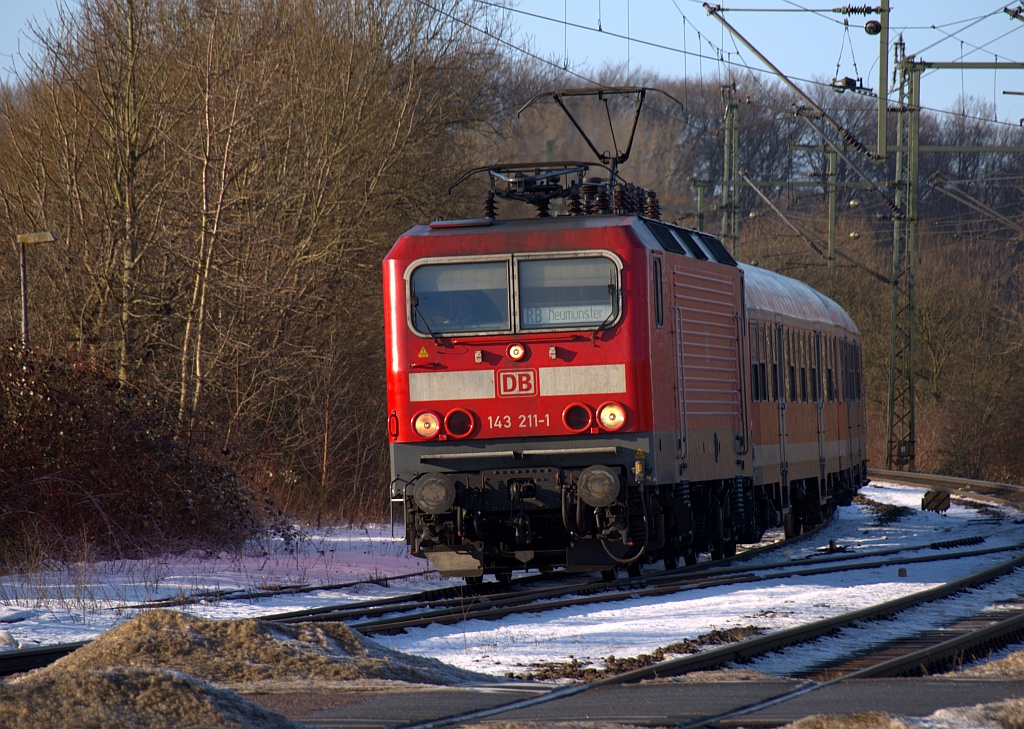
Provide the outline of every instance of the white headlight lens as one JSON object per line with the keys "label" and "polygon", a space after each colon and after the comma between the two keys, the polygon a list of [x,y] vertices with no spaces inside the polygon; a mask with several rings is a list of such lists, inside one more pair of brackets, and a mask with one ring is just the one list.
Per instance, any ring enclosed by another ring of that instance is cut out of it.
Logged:
{"label": "white headlight lens", "polygon": [[433,438],[438,434],[440,427],[440,421],[437,415],[428,411],[418,414],[413,421],[413,429],[420,437],[427,438]]}
{"label": "white headlight lens", "polygon": [[610,402],[601,406],[598,410],[598,420],[600,424],[605,430],[616,431],[620,429],[625,425],[626,419],[625,409],[620,403]]}

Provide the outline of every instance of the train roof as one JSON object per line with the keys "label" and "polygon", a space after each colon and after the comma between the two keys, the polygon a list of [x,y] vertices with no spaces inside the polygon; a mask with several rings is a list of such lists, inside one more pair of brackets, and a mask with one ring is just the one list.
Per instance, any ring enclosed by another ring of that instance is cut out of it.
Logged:
{"label": "train roof", "polygon": [[738,264],[744,275],[747,313],[774,320],[776,314],[788,319],[818,323],[829,323],[840,329],[859,334],[856,324],[843,308],[833,300],[803,282],[769,270],[746,264]]}
{"label": "train roof", "polygon": [[404,236],[429,237],[433,235],[481,235],[480,228],[490,228],[493,233],[543,232],[568,228],[581,230],[616,227],[632,227],[636,232],[642,230],[650,233],[648,245],[654,245],[666,251],[677,253],[699,260],[704,260],[736,267],[736,262],[717,237],[712,234],[636,215],[623,215],[560,216],[540,218],[503,219],[499,220],[488,218],[461,220],[439,220],[426,225],[418,225],[407,232]]}

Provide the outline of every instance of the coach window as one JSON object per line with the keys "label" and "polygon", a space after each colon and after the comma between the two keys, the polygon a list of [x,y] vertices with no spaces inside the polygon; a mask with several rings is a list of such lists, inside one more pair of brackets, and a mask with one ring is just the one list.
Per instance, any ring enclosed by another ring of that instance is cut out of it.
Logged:
{"label": "coach window", "polygon": [[834,379],[834,351],[835,341],[832,336],[825,337],[825,389],[826,387],[825,397],[828,402],[833,402],[835,398]]}
{"label": "coach window", "polygon": [[519,259],[518,264],[519,328],[523,330],[544,329],[579,329],[602,328],[613,324],[619,315],[618,268],[612,259],[606,256],[595,255],[575,258],[541,258]]}
{"label": "coach window", "polygon": [[820,375],[820,359],[821,353],[820,338],[819,334],[814,333],[810,335],[810,385],[811,389],[810,396],[811,401],[817,403],[819,400],[820,384],[821,380]]}
{"label": "coach window", "polygon": [[750,371],[751,385],[751,401],[758,402],[763,399],[763,393],[761,389],[758,371],[759,370],[758,363],[760,358],[759,349],[758,327],[757,323],[749,323],[749,330]]}
{"label": "coach window", "polygon": [[862,399],[861,360],[860,344],[854,344],[854,380],[855,398],[858,402]]}
{"label": "coach window", "polygon": [[786,399],[791,402],[797,402],[797,348],[795,338],[793,332],[788,332],[785,341],[786,347],[785,360],[790,369],[790,386],[786,395]]}
{"label": "coach window", "polygon": [[799,358],[800,366],[800,398],[801,402],[808,402],[807,373],[808,356],[807,337],[806,333],[802,332],[798,335],[800,352]]}
{"label": "coach window", "polygon": [[763,401],[767,401],[769,397],[767,377],[767,354],[768,350],[766,346],[766,324],[758,324],[759,334],[758,338],[759,344],[758,377],[759,375],[760,389]]}
{"label": "coach window", "polygon": [[844,400],[851,403],[854,399],[852,387],[852,346],[848,340],[843,343],[843,384]]}
{"label": "coach window", "polygon": [[840,390],[840,397],[842,402],[849,402],[847,385],[848,383],[846,372],[847,372],[847,355],[846,351],[847,345],[845,340],[838,342],[838,352],[839,356],[838,367],[838,379]]}
{"label": "coach window", "polygon": [[769,324],[766,328],[766,337],[771,365],[771,385],[770,400],[777,402],[779,399],[779,363],[778,350],[775,329],[773,325]]}
{"label": "coach window", "polygon": [[510,331],[509,265],[506,259],[493,261],[426,264],[414,268],[409,279],[410,321],[415,331],[428,336],[447,334],[499,331]]}

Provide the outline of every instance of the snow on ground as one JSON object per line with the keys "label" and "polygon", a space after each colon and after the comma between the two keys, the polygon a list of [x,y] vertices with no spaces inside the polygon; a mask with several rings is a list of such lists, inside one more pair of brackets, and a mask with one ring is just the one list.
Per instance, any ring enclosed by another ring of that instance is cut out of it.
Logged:
{"label": "snow on ground", "polygon": [[[681,640],[724,629],[754,625],[766,631],[779,630],[876,604],[976,572],[1008,558],[1004,553],[960,560],[906,565],[907,577],[899,577],[899,566],[808,577],[793,577],[748,585],[721,587],[586,608],[568,608],[541,616],[512,615],[499,622],[473,621],[452,626],[433,626],[379,638],[393,649],[413,654],[428,655],[460,667],[498,676],[528,672],[530,665],[571,660],[603,667],[606,656],[635,656]],[[913,509],[908,517],[880,527],[864,505],[841,508],[836,519],[812,539],[783,549],[784,556],[795,561],[810,555],[831,540],[848,549],[865,550],[906,545],[920,545],[977,535],[986,537],[983,547],[1016,545],[1024,540],[1024,527],[1014,523],[1014,515],[1003,515],[996,521],[991,510],[981,515],[976,509],[955,505],[944,515],[920,511],[922,490],[878,483],[862,490],[862,495],[871,500]],[[1016,574],[956,600],[957,609],[968,614],[991,600],[1006,599],[1024,592],[1024,574]],[[772,673],[785,673],[808,651],[794,651],[790,659],[786,653],[772,655],[745,667]],[[915,624],[926,630],[938,617],[950,618],[955,610],[945,603],[939,608],[923,608]],[[863,631],[873,639],[883,637],[884,628],[875,624]],[[755,563],[781,561],[777,551],[755,559]],[[902,618],[892,629],[905,635],[908,625]],[[869,636],[857,635],[854,644],[865,645]],[[837,639],[835,645],[837,652],[845,645]]]}
{"label": "snow on ground", "polygon": [[[400,532],[393,540],[390,528],[325,530],[288,545],[277,541],[255,545],[244,555],[196,555],[155,560],[113,562],[0,578],[0,641],[25,646],[90,639],[136,615],[138,602],[195,593],[291,585],[323,587],[313,592],[244,600],[221,600],[211,595],[203,603],[176,608],[191,615],[216,619],[248,617],[371,599],[459,583],[426,574],[381,585],[341,586],[348,582],[426,571],[427,562],[408,556]],[[765,631],[779,630],[915,592],[982,569],[1007,558],[1005,553],[954,561],[906,565],[907,576],[901,578],[898,566],[824,576],[783,578],[767,583],[692,591],[666,597],[637,599],[535,615],[510,616],[500,621],[471,621],[451,626],[432,626],[378,639],[386,647],[498,677],[528,672],[533,664],[574,660],[602,668],[606,656],[631,657],[714,630],[754,625]],[[758,558],[762,562],[803,559],[831,541],[854,551],[945,541],[975,535],[986,537],[982,548],[1024,543],[1024,529],[1015,513],[953,505],[944,515],[920,511],[921,489],[877,483],[861,490],[870,500],[910,508],[910,515],[881,527],[868,507],[856,505],[840,509],[838,517],[814,538]],[[1024,593],[1024,575],[1015,574],[949,603],[915,610],[914,621],[924,629],[959,612],[969,613],[998,600]],[[888,625],[873,624],[870,628],[845,632],[830,641],[836,651],[883,638]],[[768,656],[749,667],[774,674],[800,668],[802,651]],[[897,629],[905,634],[908,624],[901,619]]]}

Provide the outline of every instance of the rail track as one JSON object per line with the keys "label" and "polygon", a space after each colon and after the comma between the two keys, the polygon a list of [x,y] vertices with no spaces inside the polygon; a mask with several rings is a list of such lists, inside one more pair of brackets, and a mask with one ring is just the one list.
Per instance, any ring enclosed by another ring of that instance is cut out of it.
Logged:
{"label": "rail track", "polygon": [[[514,612],[539,612],[567,606],[653,596],[840,570],[868,569],[888,565],[976,556],[1015,549],[1008,547],[969,549],[978,546],[978,542],[946,542],[850,553],[838,551],[801,560],[752,565],[743,563],[776,547],[770,544],[726,560],[610,582],[593,579],[560,585],[541,575],[514,581],[511,591],[500,591],[497,583],[455,587],[353,605],[272,615],[263,619],[281,622],[343,621],[364,634],[387,633],[436,622],[459,622],[469,619],[496,619]],[[943,586],[874,607],[796,628],[751,638],[744,641],[578,685],[552,690],[542,700],[553,700],[597,686],[671,676],[745,660],[762,653],[805,642],[848,625],[890,615],[926,601],[935,600],[997,577],[1024,564],[1024,557],[1016,556],[989,570]],[[825,665],[806,675],[814,687],[850,677],[896,675],[935,668],[950,660],[967,655],[978,646],[1002,642],[1024,630],[1024,605],[1011,614],[983,625],[966,620],[955,636],[948,630],[931,638],[919,635],[917,646],[896,648],[902,662],[880,652],[876,657],[860,656],[857,663]],[[872,479],[923,485],[976,499],[1001,499],[1004,494],[1024,499],[1024,491],[1007,485],[982,483],[875,471]],[[0,652],[0,675],[8,675],[44,666],[86,643],[78,643]],[[167,607],[169,603],[150,603],[147,607]],[[521,707],[517,704],[501,708],[501,712]],[[431,725],[464,721],[467,717]],[[813,537],[813,531],[800,539]]]}
{"label": "rail track", "polygon": [[871,481],[883,481],[923,487],[948,493],[967,499],[1011,506],[1021,508],[1024,503],[1024,486],[979,480],[920,473],[912,473],[874,469],[868,469],[867,474]]}
{"label": "rail track", "polygon": [[[490,594],[461,595],[423,602],[417,599],[404,603],[396,600],[387,604],[348,606],[339,609],[325,608],[263,617],[268,621],[289,623],[318,621],[343,622],[365,635],[389,634],[433,624],[454,624],[472,620],[496,620],[515,613],[538,613],[564,608],[675,594],[714,587],[733,586],[788,578],[975,557],[1015,550],[1017,547],[997,547],[956,551],[957,547],[971,546],[979,541],[972,539],[852,553],[825,554],[793,562],[776,562],[758,565],[709,567],[696,574],[677,571],[650,574],[609,583],[600,582],[578,583]],[[907,554],[923,551],[929,552],[913,556]]]}
{"label": "rail track", "polygon": [[[705,651],[695,655],[672,659],[590,682],[558,687],[544,694],[498,706],[406,726],[401,729],[432,729],[479,720],[569,697],[590,690],[647,680],[669,678],[693,671],[712,669],[810,641],[856,623],[882,619],[926,602],[943,599],[969,588],[987,583],[1024,566],[1024,555],[1018,555],[990,568],[937,587],[864,609]],[[809,679],[795,689],[741,708],[717,715],[704,717],[676,729],[696,729],[738,718],[850,679],[912,674],[945,664],[978,649],[1005,642],[1024,633],[1024,604],[1019,613],[963,633],[956,637],[930,644],[904,656],[888,659],[878,659],[847,673],[822,680]]]}

